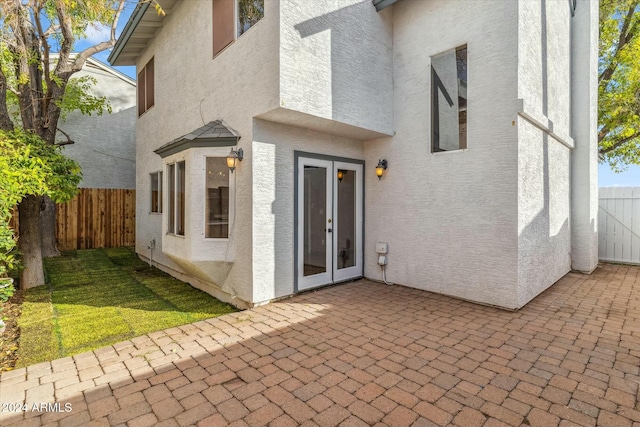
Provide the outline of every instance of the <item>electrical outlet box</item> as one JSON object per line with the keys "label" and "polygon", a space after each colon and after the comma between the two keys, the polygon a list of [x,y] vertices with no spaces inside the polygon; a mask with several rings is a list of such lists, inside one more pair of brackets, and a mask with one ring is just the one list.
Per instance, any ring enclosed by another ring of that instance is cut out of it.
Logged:
{"label": "electrical outlet box", "polygon": [[387,254],[388,250],[388,246],[387,243],[379,242],[377,243],[376,244],[376,252],[379,254]]}

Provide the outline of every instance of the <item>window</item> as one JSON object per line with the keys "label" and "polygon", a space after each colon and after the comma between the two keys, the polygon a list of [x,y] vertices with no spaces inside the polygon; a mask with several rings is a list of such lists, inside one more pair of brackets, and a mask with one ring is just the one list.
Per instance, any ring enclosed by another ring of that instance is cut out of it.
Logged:
{"label": "window", "polygon": [[138,94],[137,105],[138,103],[138,115],[140,116],[154,105],[154,58],[151,58],[142,70],[138,74],[137,84]]}
{"label": "window", "polygon": [[168,202],[169,206],[168,219],[168,233],[184,236],[185,232],[185,162],[183,161],[167,165],[168,179],[169,198]]}
{"label": "window", "polygon": [[260,20],[264,15],[264,0],[213,0],[213,56],[217,54]]}
{"label": "window", "polygon": [[206,181],[205,186],[206,190],[205,225],[205,238],[228,238],[229,230],[229,170],[226,163],[226,158],[216,158],[210,157],[206,159]]}
{"label": "window", "polygon": [[462,46],[431,57],[431,104],[432,152],[452,151],[467,148],[467,46]]}
{"label": "window", "polygon": [[151,180],[151,207],[150,212],[155,213],[162,213],[162,182],[163,172],[155,172],[150,174]]}

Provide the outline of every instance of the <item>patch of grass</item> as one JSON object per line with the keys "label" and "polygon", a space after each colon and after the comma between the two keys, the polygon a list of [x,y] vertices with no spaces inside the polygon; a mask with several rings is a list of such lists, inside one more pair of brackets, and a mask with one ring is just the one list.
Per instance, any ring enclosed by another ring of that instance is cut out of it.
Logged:
{"label": "patch of grass", "polygon": [[55,322],[51,298],[51,292],[48,286],[42,286],[30,290],[24,293],[24,300],[22,304],[22,311],[18,322],[20,329],[20,336],[17,367],[26,366],[48,360],[53,360],[62,356],[57,336],[55,330]]}
{"label": "patch of grass", "polygon": [[25,305],[19,323],[22,329],[18,366],[24,366],[75,354],[112,344],[155,331],[177,326],[236,311],[234,307],[218,300],[142,262],[131,248],[112,248],[69,252],[60,257],[44,259],[50,285],[28,290],[25,294]]}

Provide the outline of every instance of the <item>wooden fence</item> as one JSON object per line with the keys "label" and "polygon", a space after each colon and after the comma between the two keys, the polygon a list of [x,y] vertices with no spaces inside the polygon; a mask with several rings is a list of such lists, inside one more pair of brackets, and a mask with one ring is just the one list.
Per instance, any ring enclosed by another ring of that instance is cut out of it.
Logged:
{"label": "wooden fence", "polygon": [[640,187],[600,187],[599,193],[598,231],[599,241],[599,259],[605,261],[621,262],[625,263],[640,264]]}
{"label": "wooden fence", "polygon": [[[135,246],[135,190],[117,189],[102,189],[82,188],[77,196],[69,202],[57,205],[56,232],[56,238],[59,250],[63,251],[81,249],[127,246]],[[16,214],[13,219],[17,231],[18,223]]]}

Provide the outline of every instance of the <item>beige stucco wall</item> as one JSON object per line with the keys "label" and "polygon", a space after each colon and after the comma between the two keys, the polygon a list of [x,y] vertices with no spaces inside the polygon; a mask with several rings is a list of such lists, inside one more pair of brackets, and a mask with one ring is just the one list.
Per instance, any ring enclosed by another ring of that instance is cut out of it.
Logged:
{"label": "beige stucco wall", "polygon": [[335,133],[336,124],[340,123],[385,134],[393,134],[392,20],[391,9],[378,13],[370,1],[354,0],[316,1],[281,0],[280,51],[280,105],[283,109],[303,113],[313,117],[331,120],[333,124],[322,125],[316,120],[317,129]]}
{"label": "beige stucco wall", "polygon": [[[517,306],[518,256],[517,212],[518,149],[517,130],[513,123],[517,114],[517,2],[493,1],[400,1],[393,6],[394,94],[395,137],[365,142],[366,188],[365,276],[381,280],[381,271],[376,263],[375,242],[389,243],[387,278],[390,282],[511,308]],[[463,44],[468,45],[468,150],[431,154],[430,103],[430,57]],[[381,157],[389,160],[389,167],[381,181],[376,178],[373,168]]]}
{"label": "beige stucco wall", "polygon": [[[203,46],[210,46],[210,2],[179,2],[137,64],[141,68],[155,54],[157,105],[138,119],[138,253],[149,256],[148,241],[156,239],[155,261],[194,277],[238,301],[259,303],[294,293],[294,151],[302,151],[365,160],[365,277],[381,280],[374,243],[385,242],[389,245],[387,279],[391,282],[512,309],[520,307],[568,271],[570,259],[570,185],[571,121],[569,8],[562,1],[510,2],[500,0],[454,1],[401,1],[377,14],[370,2],[300,2],[267,0],[264,19],[215,58]],[[177,137],[218,118],[240,133],[245,156],[235,174],[235,232],[225,241],[202,241],[201,222],[204,156],[224,156],[228,149],[189,150],[162,161],[152,150]],[[430,56],[466,44],[468,48],[468,97],[467,150],[431,154]],[[182,156],[187,160],[187,238],[168,236],[160,215],[149,213],[149,173]],[[389,167],[380,181],[373,172],[378,159],[388,159]],[[198,44],[191,43],[195,33],[203,37]]]}
{"label": "beige stucco wall", "polygon": [[362,141],[256,119],[254,125],[254,156],[252,164],[254,177],[253,230],[254,249],[253,256],[254,291],[253,296],[255,302],[267,301],[276,297],[293,294],[294,288],[294,150],[362,160],[364,153]]}
{"label": "beige stucco wall", "polygon": [[571,134],[571,11],[564,2],[543,0],[534,2],[518,2],[518,97],[522,103],[522,113],[518,117],[518,307],[522,306],[559,279],[571,269],[570,197],[570,149],[574,143]]}

